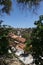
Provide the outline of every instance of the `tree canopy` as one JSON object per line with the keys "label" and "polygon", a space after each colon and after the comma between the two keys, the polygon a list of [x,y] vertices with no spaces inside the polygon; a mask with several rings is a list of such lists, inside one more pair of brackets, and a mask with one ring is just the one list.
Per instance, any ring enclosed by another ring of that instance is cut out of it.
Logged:
{"label": "tree canopy", "polygon": [[35,9],[33,8],[37,8],[37,7],[40,3],[42,0],[18,0],[16,1],[20,4],[22,4],[28,8]]}
{"label": "tree canopy", "polygon": [[1,4],[0,8],[2,5],[2,9],[1,7],[0,12],[9,14],[10,11],[12,6],[12,1],[10,0],[0,0],[0,6]]}
{"label": "tree canopy", "polygon": [[38,65],[43,65],[43,15],[41,15],[40,17],[39,15],[39,20],[37,22],[36,20],[34,24],[37,26],[33,28],[32,31],[32,32],[29,39],[27,40],[26,45],[25,51],[27,52],[31,52],[33,56],[35,64]]}
{"label": "tree canopy", "polygon": [[[26,6],[28,8],[34,9],[34,7],[38,8],[37,7],[40,3],[42,0],[17,0],[16,1],[18,4],[22,4],[19,6],[22,6],[23,3],[23,7]],[[12,4],[12,0],[0,0],[0,4],[2,7],[0,10],[0,12],[9,14],[10,10],[11,12]]]}
{"label": "tree canopy", "polygon": [[43,15],[40,16],[38,21],[34,21],[36,22],[34,23],[36,26],[37,27],[33,29],[32,36],[32,43],[31,41],[32,46],[33,56],[35,59],[35,61],[36,65],[43,65],[43,58],[42,60],[43,54]]}

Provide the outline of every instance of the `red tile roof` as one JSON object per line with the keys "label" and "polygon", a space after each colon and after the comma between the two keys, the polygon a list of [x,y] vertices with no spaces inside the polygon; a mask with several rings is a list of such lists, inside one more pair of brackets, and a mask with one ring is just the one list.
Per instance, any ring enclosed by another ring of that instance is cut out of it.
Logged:
{"label": "red tile roof", "polygon": [[20,42],[24,43],[26,40],[26,39],[21,37],[14,34],[9,34],[10,37]]}
{"label": "red tile roof", "polygon": [[17,49],[24,49],[26,45],[22,43],[21,43],[17,45],[16,48]]}

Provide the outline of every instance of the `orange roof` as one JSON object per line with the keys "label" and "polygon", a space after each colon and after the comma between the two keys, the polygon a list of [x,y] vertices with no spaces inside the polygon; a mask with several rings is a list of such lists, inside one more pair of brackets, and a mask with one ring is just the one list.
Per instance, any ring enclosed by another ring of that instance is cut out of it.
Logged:
{"label": "orange roof", "polygon": [[9,34],[10,37],[14,39],[23,43],[27,40],[26,39],[21,37],[14,34]]}
{"label": "orange roof", "polygon": [[17,49],[24,49],[26,45],[21,43],[17,45],[16,48]]}

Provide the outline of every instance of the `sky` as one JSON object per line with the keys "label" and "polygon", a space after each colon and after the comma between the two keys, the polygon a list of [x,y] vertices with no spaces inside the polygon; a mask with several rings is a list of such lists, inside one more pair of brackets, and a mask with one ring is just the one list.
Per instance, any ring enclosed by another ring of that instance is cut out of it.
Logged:
{"label": "sky", "polygon": [[43,15],[43,2],[41,2],[41,3],[36,12],[37,12],[37,14],[30,12],[32,11],[27,10],[27,11],[19,9],[19,8],[16,3],[13,3],[12,7],[13,7],[11,11],[10,15],[5,14],[1,16],[0,17],[0,21],[2,19],[4,21],[3,24],[9,25],[15,28],[30,28],[31,26],[31,28],[35,26],[34,24],[35,23],[33,22],[38,20],[40,15]]}

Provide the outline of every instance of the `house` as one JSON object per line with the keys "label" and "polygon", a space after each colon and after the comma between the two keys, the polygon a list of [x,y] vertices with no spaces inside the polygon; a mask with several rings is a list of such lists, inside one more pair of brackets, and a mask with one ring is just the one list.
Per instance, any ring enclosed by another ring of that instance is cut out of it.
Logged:
{"label": "house", "polygon": [[10,42],[10,45],[15,46],[20,48],[21,46],[22,50],[25,45],[24,43],[26,42],[26,39],[22,37],[18,36],[11,32],[11,33],[8,34],[8,36],[14,40],[14,42]]}
{"label": "house", "polygon": [[20,50],[18,49],[23,49],[23,51],[26,46],[25,44],[21,43],[17,45],[16,48],[16,49]]}
{"label": "house", "polygon": [[20,56],[22,54],[24,54],[24,50],[23,49],[19,49],[19,51],[17,48],[17,52],[16,50],[15,55]]}
{"label": "house", "polygon": [[33,61],[33,57],[30,53],[28,56],[24,57],[25,56],[21,57],[20,55],[19,60],[20,60],[26,65],[32,65]]}
{"label": "house", "polygon": [[19,55],[24,54],[24,49],[26,45],[22,43],[21,43],[17,45],[16,48],[17,50],[15,54],[18,56],[21,56]]}
{"label": "house", "polygon": [[[22,56],[20,56],[24,54],[24,48],[27,46],[24,44],[26,41],[26,39],[16,35],[11,33],[9,33],[9,36],[15,40],[14,43],[11,45],[14,46],[13,44],[17,44],[16,45],[14,49],[14,47],[10,48],[14,51],[16,50],[15,55],[17,55],[20,61],[22,61],[25,65],[29,65],[33,63],[33,56],[30,54],[29,53],[26,57],[26,55]],[[33,45],[29,46],[32,47],[32,46]],[[10,50],[9,52],[11,53]]]}
{"label": "house", "polygon": [[9,44],[16,48],[16,50],[17,50],[15,54],[19,56],[21,56],[19,55],[24,53],[24,49],[26,45],[24,44],[26,40],[26,39],[16,35],[11,32],[10,34],[9,32],[9,37],[13,38],[14,39],[14,43],[12,44],[13,43]]}
{"label": "house", "polygon": [[8,36],[14,39],[19,42],[23,43],[27,40],[26,39],[16,35],[15,34],[11,32],[11,33],[8,34]]}

